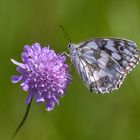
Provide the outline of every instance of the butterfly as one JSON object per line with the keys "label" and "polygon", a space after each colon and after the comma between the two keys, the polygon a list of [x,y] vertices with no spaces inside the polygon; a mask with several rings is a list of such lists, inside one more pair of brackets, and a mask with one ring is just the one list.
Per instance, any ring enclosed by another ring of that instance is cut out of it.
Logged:
{"label": "butterfly", "polygon": [[137,45],[132,41],[126,39],[112,38],[98,38],[96,39],[90,40],[82,42],[78,44],[69,43],[68,48],[70,52],[69,56],[73,63],[75,68],[79,74],[81,79],[85,84],[91,92],[99,93],[103,94],[112,92],[114,90],[119,88],[127,74],[140,62],[140,50],[136,49]]}

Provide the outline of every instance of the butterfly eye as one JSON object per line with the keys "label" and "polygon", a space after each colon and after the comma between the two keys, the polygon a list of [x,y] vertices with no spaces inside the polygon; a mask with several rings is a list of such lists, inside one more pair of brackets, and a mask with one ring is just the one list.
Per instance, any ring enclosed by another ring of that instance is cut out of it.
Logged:
{"label": "butterfly eye", "polygon": [[68,46],[69,50],[71,48],[71,44],[69,42]]}
{"label": "butterfly eye", "polygon": [[68,44],[68,49],[71,50],[74,48],[74,45],[71,43]]}

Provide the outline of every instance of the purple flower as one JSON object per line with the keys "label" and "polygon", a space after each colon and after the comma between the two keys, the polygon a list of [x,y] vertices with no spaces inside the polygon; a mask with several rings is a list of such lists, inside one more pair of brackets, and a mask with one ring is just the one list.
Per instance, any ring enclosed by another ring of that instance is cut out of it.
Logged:
{"label": "purple flower", "polygon": [[21,86],[24,91],[29,91],[28,95],[25,101],[28,105],[30,101],[33,96],[35,100],[38,103],[46,101],[46,109],[49,111],[53,110],[54,104],[59,104],[59,97],[62,97],[69,83],[70,83],[71,77],[67,70],[68,66],[65,62],[66,61],[66,57],[62,55],[58,55],[52,50],[48,47],[45,47],[41,48],[40,44],[36,43],[31,46],[27,45],[25,46],[22,55],[22,59],[23,63],[20,63],[12,59],[11,60],[16,66],[17,64],[17,71],[21,74],[17,76],[12,76],[11,81],[13,82],[11,83],[16,83],[21,82]]}

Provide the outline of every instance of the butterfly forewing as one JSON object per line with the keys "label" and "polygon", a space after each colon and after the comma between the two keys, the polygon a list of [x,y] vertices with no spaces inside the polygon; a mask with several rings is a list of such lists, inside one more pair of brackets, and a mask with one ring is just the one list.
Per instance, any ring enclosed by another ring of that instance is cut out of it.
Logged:
{"label": "butterfly forewing", "polygon": [[139,56],[139,50],[136,49],[136,45],[134,42],[123,39],[119,39],[113,38],[106,39],[98,38],[98,39],[86,41],[77,45],[73,44],[70,44],[69,48],[70,52],[70,57],[72,60],[76,69],[78,72],[82,80],[85,84],[90,90],[91,91],[98,93],[106,93],[110,92],[115,89],[119,88],[123,80],[128,72],[140,61]]}
{"label": "butterfly forewing", "polygon": [[94,42],[98,43],[96,44],[103,47],[100,48],[102,48],[114,59],[125,69],[126,73],[127,73],[131,70],[132,70],[135,65],[139,62],[139,54],[140,54],[139,50],[136,49],[136,44],[134,42],[127,40],[123,39],[119,39],[113,38],[111,39],[98,39]]}

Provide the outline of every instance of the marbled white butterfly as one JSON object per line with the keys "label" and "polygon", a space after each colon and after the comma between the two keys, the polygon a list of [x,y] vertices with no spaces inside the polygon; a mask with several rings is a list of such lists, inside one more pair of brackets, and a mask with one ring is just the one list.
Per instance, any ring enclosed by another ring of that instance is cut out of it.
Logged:
{"label": "marbled white butterfly", "polygon": [[119,88],[127,74],[139,63],[140,59],[140,51],[136,48],[136,44],[132,41],[124,39],[112,38],[98,38],[96,39],[90,40],[77,44],[69,43],[68,47],[70,52],[70,57],[72,61],[82,80],[89,89],[92,93],[92,91],[98,93],[108,93],[114,90]]}

